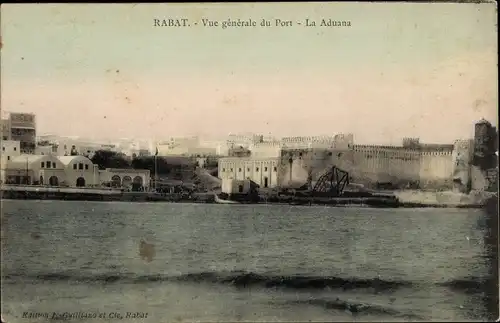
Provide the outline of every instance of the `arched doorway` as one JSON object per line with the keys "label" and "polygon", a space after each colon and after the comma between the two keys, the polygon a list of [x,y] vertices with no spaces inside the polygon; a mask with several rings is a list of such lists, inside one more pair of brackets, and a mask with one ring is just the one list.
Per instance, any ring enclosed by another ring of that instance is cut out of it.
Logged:
{"label": "arched doorway", "polygon": [[140,184],[142,187],[143,183],[143,178],[139,176],[135,176],[133,180],[133,183],[138,184]]}
{"label": "arched doorway", "polygon": [[142,191],[143,189],[143,178],[139,176],[135,176],[133,180],[132,186],[132,190],[135,191]]}
{"label": "arched doorway", "polygon": [[124,176],[122,180],[122,186],[125,187],[130,187],[132,184],[132,178],[129,176]]}
{"label": "arched doorway", "polygon": [[49,179],[49,185],[52,186],[58,186],[59,184],[58,177],[54,176],[51,176]]}
{"label": "arched doorway", "polygon": [[43,176],[40,176],[39,180],[39,184],[42,185],[44,184],[44,180]]}
{"label": "arched doorway", "polygon": [[111,182],[111,186],[114,187],[120,187],[121,185],[121,180],[120,176],[116,175],[114,175],[113,177],[112,175]]}
{"label": "arched doorway", "polygon": [[85,185],[85,179],[82,177],[78,177],[80,178],[77,178],[76,182],[76,186],[79,187],[84,187]]}

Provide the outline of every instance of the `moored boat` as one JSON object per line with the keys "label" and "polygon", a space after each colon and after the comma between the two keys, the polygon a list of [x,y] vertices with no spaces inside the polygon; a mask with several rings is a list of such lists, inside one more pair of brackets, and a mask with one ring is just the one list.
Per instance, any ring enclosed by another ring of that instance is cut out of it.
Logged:
{"label": "moored boat", "polygon": [[215,203],[222,204],[239,204],[239,202],[234,201],[230,200],[222,199],[217,195],[219,194],[214,194],[215,202]]}

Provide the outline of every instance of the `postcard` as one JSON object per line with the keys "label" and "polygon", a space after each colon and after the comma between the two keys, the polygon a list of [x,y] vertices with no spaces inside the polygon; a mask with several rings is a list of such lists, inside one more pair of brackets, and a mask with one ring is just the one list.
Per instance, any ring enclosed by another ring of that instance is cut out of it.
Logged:
{"label": "postcard", "polygon": [[13,323],[76,322],[173,322],[486,321],[499,319],[498,250],[498,130],[497,13],[496,2],[471,3],[363,2],[106,4],[3,4],[1,8],[1,245],[1,322]]}

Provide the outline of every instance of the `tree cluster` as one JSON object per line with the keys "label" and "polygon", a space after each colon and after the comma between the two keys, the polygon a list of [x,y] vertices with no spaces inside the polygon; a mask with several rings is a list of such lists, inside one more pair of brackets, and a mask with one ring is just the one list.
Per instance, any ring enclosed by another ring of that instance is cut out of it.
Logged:
{"label": "tree cluster", "polygon": [[111,151],[103,150],[99,150],[94,153],[91,159],[93,163],[98,165],[99,169],[103,170],[107,168],[132,168],[130,161],[124,154],[119,153]]}
{"label": "tree cluster", "polygon": [[119,168],[144,169],[149,170],[151,174],[166,175],[174,175],[181,172],[189,167],[189,165],[175,164],[169,164],[165,158],[161,157],[156,157],[156,171],[155,168],[155,156],[136,156],[132,158],[120,153],[104,150],[97,150],[91,159],[93,163],[98,165],[99,169],[114,168]]}

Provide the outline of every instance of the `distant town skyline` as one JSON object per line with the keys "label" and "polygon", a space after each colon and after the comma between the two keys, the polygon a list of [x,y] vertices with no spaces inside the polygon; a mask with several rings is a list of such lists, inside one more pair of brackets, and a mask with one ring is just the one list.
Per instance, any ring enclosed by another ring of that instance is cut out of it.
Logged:
{"label": "distant town skyline", "polygon": [[[450,143],[456,139],[473,138],[474,123],[483,118],[498,126],[496,4],[426,3],[341,3],[261,4],[3,4],[1,13],[2,45],[1,105],[3,111],[36,113],[39,135],[45,133],[101,139],[138,138],[159,141],[169,137],[194,135],[220,137],[230,133],[251,132],[278,137],[346,133],[353,133],[355,143],[400,145],[402,137],[419,137],[421,142]],[[295,26],[286,28],[173,28],[153,26],[153,18],[226,19],[255,19],[279,17],[293,20],[331,18],[351,21],[351,27],[327,28]]]}
{"label": "distant town skyline", "polygon": [[[323,134],[296,135],[290,134],[292,135],[276,136],[271,133],[265,134],[261,133],[243,132],[237,133],[236,131],[225,135],[213,136],[199,133],[195,134],[179,135],[174,135],[158,139],[154,139],[149,137],[123,137],[107,138],[90,135],[92,136],[69,135],[53,133],[37,133],[37,137],[41,140],[46,137],[57,137],[63,139],[67,139],[84,141],[109,142],[129,141],[137,142],[164,143],[173,138],[192,138],[196,137],[203,141],[204,140],[227,140],[232,135],[250,135],[263,136],[263,141],[276,140],[280,141],[284,138],[295,137],[320,137],[322,136],[327,137],[329,136],[334,137],[341,133]],[[472,130],[468,137],[455,138],[454,141],[438,143],[441,144],[452,144],[455,140],[466,139],[474,139],[474,126],[477,121],[471,124]],[[390,143],[390,145],[401,146],[404,139],[409,137],[401,137],[399,141],[394,141]],[[354,137],[355,144],[363,144],[363,142],[356,142],[356,135],[351,133]],[[375,145],[383,145],[387,143],[382,142],[380,143],[371,143]],[[420,141],[420,143],[427,143],[432,144],[437,142],[430,142]],[[483,118],[480,120],[485,120],[491,123],[491,121]],[[492,123],[492,124],[498,130],[498,126]],[[421,137],[410,137],[412,138],[421,139]],[[14,112],[17,113],[24,113],[22,112]]]}

